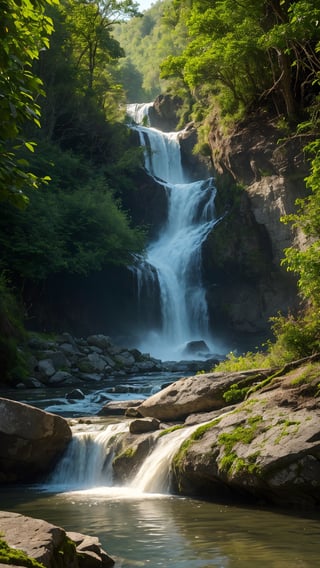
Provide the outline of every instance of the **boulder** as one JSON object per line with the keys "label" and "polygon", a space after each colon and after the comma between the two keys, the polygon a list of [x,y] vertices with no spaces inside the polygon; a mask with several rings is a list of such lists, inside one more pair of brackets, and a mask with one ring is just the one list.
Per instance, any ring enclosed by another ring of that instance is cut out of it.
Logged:
{"label": "boulder", "polygon": [[104,405],[102,409],[98,413],[99,416],[106,416],[125,415],[128,408],[135,407],[139,407],[142,401],[141,398],[137,400],[111,401]]}
{"label": "boulder", "polygon": [[43,359],[38,362],[37,369],[41,377],[41,378],[46,379],[50,377],[54,374],[56,370],[51,360],[52,359]]}
{"label": "boulder", "polygon": [[0,478],[1,482],[34,481],[44,474],[48,473],[65,449],[72,437],[72,432],[66,420],[59,416],[41,410],[28,405],[3,398],[0,398]]}
{"label": "boulder", "polygon": [[194,433],[190,442],[178,451],[173,461],[176,486],[182,494],[203,495],[207,498],[216,499],[225,494],[226,488],[231,494],[241,496],[247,500],[254,498],[260,502],[276,504],[282,506],[318,507],[320,503],[320,406],[318,386],[319,382],[319,368],[314,377],[306,378],[306,373],[311,371],[306,366],[273,380],[228,412],[224,412],[203,425]]}
{"label": "boulder", "polygon": [[253,370],[255,371],[225,373],[221,372],[202,374],[190,377],[183,378],[171,384],[164,389],[145,400],[137,409],[140,414],[145,417],[150,416],[166,421],[178,421],[183,419],[190,414],[202,412],[208,412],[228,405],[223,395],[233,384],[238,384],[240,389],[266,377],[264,370]]}
{"label": "boulder", "polygon": [[67,385],[65,384],[71,385],[76,383],[80,381],[70,373],[66,371],[56,371],[48,380],[48,384],[51,385],[58,385],[62,383],[65,385]]}
{"label": "boulder", "polygon": [[110,337],[102,334],[95,334],[97,335],[92,335],[87,338],[87,343],[92,346],[98,347],[99,348],[103,350],[101,351],[109,350],[112,345],[112,343]]}
{"label": "boulder", "polygon": [[82,535],[84,534],[73,532],[68,532],[67,535],[76,545],[76,551],[78,555],[78,562],[79,568],[108,568],[114,565],[113,559],[101,548],[101,544],[98,538],[94,536]]}
{"label": "boulder", "polygon": [[102,356],[97,353],[93,352],[88,355],[87,359],[92,367],[93,372],[94,371],[102,371],[104,370],[106,366],[106,362],[103,356]]}
{"label": "boulder", "polygon": [[149,432],[151,432],[159,429],[160,425],[160,421],[154,418],[146,418],[142,419],[138,419],[134,420],[130,423],[129,428],[130,433],[135,434],[139,434]]}
{"label": "boulder", "polygon": [[24,516],[20,514],[0,511],[0,534],[11,548],[20,549],[29,557],[41,563],[47,568],[51,568],[55,566],[62,568],[108,568],[114,565],[114,561],[108,555],[101,547],[99,540],[95,537],[88,537],[79,533],[67,533],[64,529],[49,523],[43,520]]}
{"label": "boulder", "polygon": [[205,341],[201,340],[197,340],[199,341],[192,341],[188,342],[183,352],[184,355],[205,355],[209,354],[209,348]]}

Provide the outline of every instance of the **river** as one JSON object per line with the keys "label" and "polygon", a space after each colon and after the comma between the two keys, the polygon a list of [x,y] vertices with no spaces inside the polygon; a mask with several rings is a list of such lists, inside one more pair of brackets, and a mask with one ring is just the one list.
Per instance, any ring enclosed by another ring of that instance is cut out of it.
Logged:
{"label": "river", "polygon": [[146,494],[138,496],[124,490],[97,489],[83,492],[52,493],[34,488],[0,490],[1,508],[41,518],[70,530],[98,536],[103,546],[116,561],[116,568],[155,567],[178,568],[313,568],[319,566],[320,546],[319,515],[309,516],[299,513],[294,516],[288,513],[247,507],[217,504],[171,496]]}
{"label": "river", "polygon": [[[107,468],[100,448],[107,454],[108,442],[116,431],[126,426],[120,417],[106,420],[95,417],[90,425],[88,416],[94,414],[96,401],[102,394],[102,388],[95,398],[93,390],[87,402],[85,419],[78,421],[73,417],[74,441],[79,441],[66,461],[45,484],[25,487],[0,487],[0,508],[41,518],[70,530],[98,536],[103,546],[116,561],[116,568],[155,567],[179,568],[314,568],[319,565],[320,549],[320,535],[319,512],[269,510],[263,506],[254,507],[237,504],[214,503],[172,495],[164,475],[169,467],[167,458],[170,452],[181,444],[181,430],[159,438],[160,445],[144,464],[136,478],[128,485],[121,487],[112,484],[111,461]],[[73,403],[66,404],[62,391],[46,389],[46,400],[36,390],[28,391],[28,401],[41,408],[62,410],[63,416],[74,415]],[[146,397],[165,377],[143,376],[140,385],[138,377],[132,378],[130,390],[140,386]],[[27,391],[15,391],[20,400],[26,400]],[[114,396],[122,399],[124,393],[120,392]]]}

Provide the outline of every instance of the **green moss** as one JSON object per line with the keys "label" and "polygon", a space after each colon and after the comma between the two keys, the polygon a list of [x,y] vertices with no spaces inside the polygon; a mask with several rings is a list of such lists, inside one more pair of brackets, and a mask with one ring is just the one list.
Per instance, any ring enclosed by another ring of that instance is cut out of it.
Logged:
{"label": "green moss", "polygon": [[202,425],[194,431],[190,438],[193,442],[194,441],[201,439],[205,433],[213,427],[217,425],[221,420],[221,418],[217,418],[212,421],[209,422]]}
{"label": "green moss", "polygon": [[259,415],[250,417],[245,425],[239,425],[230,432],[220,434],[218,438],[218,444],[224,447],[224,456],[219,460],[219,465],[222,470],[229,471],[232,469],[238,471],[244,469],[252,471],[256,468],[255,461],[258,454],[256,453],[251,455],[253,462],[248,457],[245,461],[243,458],[238,458],[237,454],[234,449],[234,446],[239,443],[246,444],[250,444],[255,437],[256,437],[257,431],[262,421],[262,416]]}
{"label": "green moss", "polygon": [[113,463],[115,463],[118,461],[116,460],[125,459],[129,459],[133,458],[136,453],[137,449],[138,448],[132,447],[128,447],[122,452],[114,458]]}
{"label": "green moss", "polygon": [[179,450],[175,455],[173,459],[173,466],[178,467],[188,450],[191,445],[196,441],[202,438],[205,433],[220,422],[221,418],[218,418],[214,420],[202,425],[193,432],[189,438],[182,443]]}
{"label": "green moss", "polygon": [[233,464],[234,470],[237,472],[242,472],[240,471],[247,472],[253,474],[259,472],[260,469],[256,462],[258,457],[260,456],[260,452],[258,451],[246,456],[246,459],[240,458],[236,458],[234,463]]}
{"label": "green moss", "polygon": [[279,434],[275,440],[275,444],[278,444],[282,438],[289,435],[293,435],[297,433],[302,422],[298,421],[291,420],[285,419],[277,421],[277,425],[282,425],[282,428]]}
{"label": "green moss", "polygon": [[18,549],[12,548],[7,544],[5,540],[0,539],[0,563],[12,565],[24,566],[28,568],[42,568],[45,566],[34,559],[27,556],[23,551]]}
{"label": "green moss", "polygon": [[291,381],[291,385],[294,386],[299,386],[303,384],[307,384],[313,382],[317,377],[318,379],[319,375],[320,367],[318,363],[316,364],[310,363],[310,364],[306,366],[304,370],[296,377]]}
{"label": "green moss", "polygon": [[236,403],[243,401],[248,393],[249,387],[244,387],[242,388],[236,383],[232,385],[231,386],[228,391],[226,391],[223,395],[224,400],[229,404]]}
{"label": "green moss", "polygon": [[186,426],[182,425],[176,425],[171,427],[160,431],[159,438],[165,435],[170,434],[170,433],[183,428]]}

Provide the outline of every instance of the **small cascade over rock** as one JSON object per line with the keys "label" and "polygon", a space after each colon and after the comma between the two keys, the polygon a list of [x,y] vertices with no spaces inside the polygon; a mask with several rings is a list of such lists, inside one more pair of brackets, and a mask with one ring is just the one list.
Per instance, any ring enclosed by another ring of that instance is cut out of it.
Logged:
{"label": "small cascade over rock", "polygon": [[121,423],[111,424],[102,430],[87,430],[79,432],[74,432],[72,439],[67,450],[48,480],[48,484],[53,487],[63,491],[74,489],[86,489],[94,487],[98,485],[112,485],[112,461],[114,448],[113,443],[117,434],[128,431],[128,423]]}
{"label": "small cascade over rock", "polygon": [[[141,145],[144,149],[145,167],[148,173],[162,185],[166,196],[168,216],[157,236],[148,246],[144,258],[136,258],[136,262],[131,268],[135,276],[140,319],[137,325],[140,340],[137,347],[163,360],[177,360],[185,358],[185,346],[191,342],[205,341],[211,353],[218,352],[211,335],[205,288],[202,279],[202,246],[208,234],[219,220],[216,216],[214,203],[216,192],[213,178],[191,181],[184,170],[181,159],[180,139],[184,132],[165,132],[146,126],[151,103],[137,105],[129,105],[128,114],[134,123],[131,127],[138,132]],[[150,318],[150,312],[160,315],[160,319]]]}
{"label": "small cascade over rock", "polygon": [[118,443],[121,435],[129,433],[129,421],[119,423],[103,426],[103,429],[87,429],[79,432],[75,430],[68,448],[46,483],[46,489],[64,492],[78,490],[88,490],[97,491],[103,487],[105,492],[114,494],[118,490],[121,494],[125,493],[132,496],[143,493],[153,493],[166,494],[170,493],[171,483],[171,463],[174,455],[179,449],[181,445],[199,425],[188,426],[162,435],[158,431],[155,435],[152,446],[146,458],[142,460],[140,466],[135,473],[127,475],[128,483],[124,486],[116,486],[114,482],[112,462],[119,447]]}

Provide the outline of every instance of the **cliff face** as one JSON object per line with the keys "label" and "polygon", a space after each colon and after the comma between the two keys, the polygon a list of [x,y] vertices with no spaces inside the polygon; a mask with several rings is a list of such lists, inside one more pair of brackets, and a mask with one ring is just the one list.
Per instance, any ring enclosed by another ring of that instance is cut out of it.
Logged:
{"label": "cliff face", "polygon": [[299,138],[285,141],[285,132],[265,115],[250,118],[238,125],[229,136],[223,136],[217,124],[212,124],[209,140],[218,185],[217,212],[222,220],[209,236],[203,250],[204,273],[208,286],[208,297],[213,325],[229,327],[236,330],[249,332],[266,331],[269,318],[279,312],[285,313],[296,308],[298,303],[295,279],[280,266],[284,249],[291,246],[295,239],[302,241],[302,236],[294,233],[290,225],[281,222],[281,217],[295,211],[295,200],[306,195],[304,178],[307,174],[307,167],[303,153],[303,141]]}

